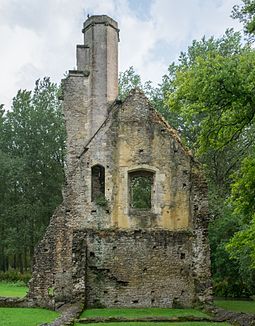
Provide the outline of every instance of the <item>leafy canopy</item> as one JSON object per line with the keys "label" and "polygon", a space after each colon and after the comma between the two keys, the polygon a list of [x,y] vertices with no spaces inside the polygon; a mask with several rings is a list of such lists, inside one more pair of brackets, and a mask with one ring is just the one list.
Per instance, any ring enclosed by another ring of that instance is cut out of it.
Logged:
{"label": "leafy canopy", "polygon": [[254,41],[255,35],[255,1],[253,0],[242,0],[243,4],[241,5],[236,5],[233,7],[232,14],[232,18],[237,19],[244,25],[244,31],[246,35],[248,35],[250,41]]}
{"label": "leafy canopy", "polygon": [[[247,134],[251,131],[251,126],[254,122],[255,108],[255,94],[254,90],[255,70],[255,53],[248,47],[236,47],[234,42],[234,50],[230,42],[226,51],[222,51],[222,43],[215,42],[213,47],[208,47],[204,53],[193,56],[194,51],[190,51],[189,61],[185,55],[181,60],[185,64],[180,64],[177,68],[175,74],[175,79],[173,79],[174,91],[169,94],[168,99],[168,104],[170,109],[179,113],[190,127],[192,132],[197,135],[196,146],[201,154],[206,152],[208,148],[219,149],[235,141],[241,137],[248,138]],[[230,41],[237,40],[237,36],[233,33],[228,36]]]}

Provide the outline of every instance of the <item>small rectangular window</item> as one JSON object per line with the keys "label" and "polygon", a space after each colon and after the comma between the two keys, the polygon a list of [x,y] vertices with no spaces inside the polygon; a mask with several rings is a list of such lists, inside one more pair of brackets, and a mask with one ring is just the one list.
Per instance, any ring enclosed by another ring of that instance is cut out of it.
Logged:
{"label": "small rectangular window", "polygon": [[91,170],[92,180],[91,179],[92,183],[91,196],[92,196],[91,200],[94,201],[95,201],[101,197],[104,197],[105,195],[105,169],[103,166],[99,165],[94,165]]}

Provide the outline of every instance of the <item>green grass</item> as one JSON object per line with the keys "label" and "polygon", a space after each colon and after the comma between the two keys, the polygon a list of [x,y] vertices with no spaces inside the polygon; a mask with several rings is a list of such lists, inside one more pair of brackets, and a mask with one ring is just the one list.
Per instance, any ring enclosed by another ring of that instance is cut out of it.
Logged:
{"label": "green grass", "polygon": [[14,283],[12,283],[0,282],[0,297],[24,297],[26,294],[28,290],[29,289],[25,286],[21,286]]}
{"label": "green grass", "polygon": [[160,316],[164,317],[166,316],[171,317],[188,316],[205,317],[209,316],[200,311],[193,309],[179,309],[157,308],[129,308],[131,309],[125,308],[110,308],[108,309],[90,309],[86,310],[82,313],[81,318],[88,317],[121,317],[130,318],[149,317],[153,316],[155,317]]}
{"label": "green grass", "polygon": [[214,303],[215,305],[224,309],[227,310],[236,312],[253,313],[255,314],[255,301],[245,301],[227,300],[215,300]]}
{"label": "green grass", "polygon": [[[171,323],[165,322],[122,322],[124,323],[119,322],[113,323],[91,323],[87,325],[92,326],[185,326],[189,325],[196,326],[232,326],[228,323],[224,323],[206,322],[183,322],[177,323],[169,322]],[[84,326],[85,324],[76,323],[75,326]]]}
{"label": "green grass", "polygon": [[43,323],[50,322],[52,321],[60,315],[56,312],[44,309],[34,308],[0,308],[0,325],[3,326],[35,326],[39,325]]}

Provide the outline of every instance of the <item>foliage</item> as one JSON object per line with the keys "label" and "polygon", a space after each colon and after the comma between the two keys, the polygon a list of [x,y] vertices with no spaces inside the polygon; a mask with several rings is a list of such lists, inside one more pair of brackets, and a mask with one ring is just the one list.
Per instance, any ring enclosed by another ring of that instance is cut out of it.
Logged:
{"label": "foliage", "polygon": [[54,288],[50,287],[49,289],[48,287],[48,295],[51,297],[55,296],[54,295]]}
{"label": "foliage", "polygon": [[103,207],[107,207],[108,206],[108,202],[105,196],[106,195],[100,194],[96,197],[95,201],[96,203],[96,204]]}
{"label": "foliage", "polygon": [[142,210],[146,210],[151,208],[151,195],[153,178],[152,175],[137,175],[130,178],[131,205],[132,207],[133,208]]}
{"label": "foliage", "polygon": [[255,31],[255,1],[253,0],[242,0],[243,4],[241,5],[236,5],[233,7],[232,14],[232,18],[237,19],[244,25],[244,30],[245,34],[249,36],[249,39],[254,41]]}
{"label": "foliage", "polygon": [[21,273],[17,271],[13,270],[10,270],[5,272],[1,271],[0,272],[0,282],[4,281],[6,282],[10,282],[23,285],[28,284],[28,283],[31,278],[31,273],[29,272]]}
{"label": "foliage", "polygon": [[138,75],[135,71],[133,66],[129,67],[126,71],[120,73],[119,76],[118,86],[119,88],[119,99],[124,100],[132,89],[137,87],[142,89],[142,84],[140,75]]}
{"label": "foliage", "polygon": [[198,134],[195,144],[201,154],[205,152],[209,149],[207,148],[220,149],[242,138],[242,142],[247,142],[247,147],[251,141],[250,131],[255,131],[250,127],[254,122],[255,108],[254,104],[255,98],[254,86],[255,70],[255,53],[248,48],[243,50],[239,53],[235,53],[228,56],[223,55],[218,50],[209,51],[205,57],[201,56],[197,56],[192,65],[186,66],[180,65],[176,72],[176,77],[173,83],[175,88],[174,92],[169,94],[168,103],[172,110],[179,112],[182,117],[192,128],[191,132]]}
{"label": "foliage", "polygon": [[1,324],[7,326],[35,326],[40,325],[44,323],[49,323],[51,322],[59,316],[59,313],[57,312],[45,309],[35,308],[0,308]]}
{"label": "foliage", "polygon": [[21,272],[30,268],[30,262],[32,258],[34,247],[42,236],[54,209],[62,201],[61,186],[64,180],[63,170],[65,145],[65,128],[58,98],[59,87],[47,78],[36,82],[34,91],[20,90],[13,100],[12,110],[1,114],[0,125],[0,224],[0,269],[5,271],[11,267],[15,269],[19,268]]}
{"label": "foliage", "polygon": [[[255,236],[255,213],[252,220],[248,225],[245,225],[243,229],[235,234],[226,246],[227,249],[230,254],[230,257],[237,260],[238,261],[245,261],[247,265],[247,268],[252,268],[253,270],[253,283],[255,280],[255,240],[254,242]],[[255,293],[255,288],[254,291]]]}
{"label": "foliage", "polygon": [[234,212],[239,215],[242,215],[248,217],[248,221],[250,221],[255,211],[255,155],[252,154],[243,159],[240,169],[234,173],[233,178],[234,182],[232,184],[231,189],[232,187],[231,196],[231,202],[234,208]]}
{"label": "foliage", "polygon": [[232,189],[230,201],[234,209],[234,214],[238,216],[244,221],[242,228],[234,235],[226,247],[231,257],[239,262],[241,261],[245,261],[247,266],[253,270],[253,283],[255,280],[255,241],[254,243],[255,235],[255,165],[255,155],[250,155],[243,160],[240,170],[233,175],[234,181],[232,185]]}
{"label": "foliage", "polygon": [[229,253],[226,249],[226,245],[235,233],[239,231],[243,224],[238,215],[233,215],[230,207],[222,205],[221,212],[209,225],[209,236],[211,248],[211,256],[213,280],[213,286],[214,294],[218,296],[231,297],[246,297],[251,295],[255,292],[254,279],[255,274],[249,267],[248,261],[246,255],[242,260],[238,261],[239,260],[232,261]]}

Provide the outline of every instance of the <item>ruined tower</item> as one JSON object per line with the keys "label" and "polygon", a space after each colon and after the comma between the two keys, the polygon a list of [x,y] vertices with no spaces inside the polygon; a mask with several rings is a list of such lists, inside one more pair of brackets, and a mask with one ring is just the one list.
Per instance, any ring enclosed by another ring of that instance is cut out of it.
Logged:
{"label": "ruined tower", "polygon": [[118,93],[118,48],[119,32],[117,22],[107,16],[91,16],[84,24],[84,45],[77,45],[77,70],[72,70],[63,82],[63,104],[67,133],[66,182],[63,193],[63,202],[52,218],[44,237],[37,247],[29,296],[37,305],[55,307],[63,303],[78,301],[89,307],[95,306],[118,307],[158,307],[191,306],[196,302],[205,302],[210,299],[210,261],[207,234],[208,218],[207,195],[207,187],[199,165],[184,147],[177,133],[153,108],[141,90],[134,89],[123,102],[116,100]]}

